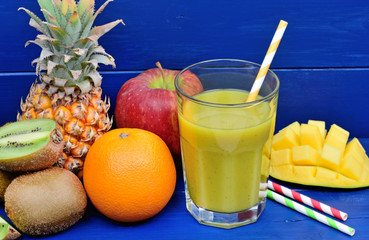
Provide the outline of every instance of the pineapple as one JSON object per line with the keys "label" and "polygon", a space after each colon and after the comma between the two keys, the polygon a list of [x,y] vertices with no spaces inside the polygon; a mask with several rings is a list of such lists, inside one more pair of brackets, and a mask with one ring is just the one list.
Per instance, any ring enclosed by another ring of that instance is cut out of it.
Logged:
{"label": "pineapple", "polygon": [[18,113],[18,120],[38,118],[52,118],[61,126],[65,143],[63,154],[55,165],[68,169],[76,174],[81,178],[82,174],[84,158],[92,143],[111,128],[112,122],[107,113],[110,106],[109,97],[102,101],[101,76],[97,70],[99,64],[115,66],[114,58],[105,52],[104,48],[97,43],[99,38],[120,23],[124,24],[122,20],[117,20],[101,26],[92,27],[97,15],[113,0],[107,0],[95,13],[94,8],[94,0],[81,0],[77,3],[73,0],[37,0],[46,21],[43,21],[28,9],[22,8],[31,18],[29,24],[40,32],[36,39],[27,42],[26,46],[31,43],[38,45],[42,48],[40,56],[31,62],[36,64],[36,73],[38,78],[32,85],[25,101],[21,100],[21,108],[22,114]]}

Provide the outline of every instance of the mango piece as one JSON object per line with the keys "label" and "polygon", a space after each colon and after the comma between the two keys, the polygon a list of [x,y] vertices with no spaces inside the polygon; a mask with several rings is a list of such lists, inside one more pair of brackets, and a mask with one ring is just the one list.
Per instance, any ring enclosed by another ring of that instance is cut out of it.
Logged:
{"label": "mango piece", "polygon": [[346,146],[349,135],[349,133],[345,130],[334,124],[333,124],[330,129],[325,140],[325,144],[327,144],[342,151],[344,151]]}
{"label": "mango piece", "polygon": [[294,166],[293,169],[293,173],[296,178],[303,179],[306,181],[314,181],[315,179],[316,174],[317,170],[317,167],[313,166]]}
{"label": "mango piece", "polygon": [[349,132],[335,124],[332,124],[330,130],[330,131],[332,130],[336,132],[339,132],[342,136],[340,137],[344,138],[344,136],[348,136],[347,137],[349,136]]}
{"label": "mango piece", "polygon": [[[364,149],[357,138],[353,138],[347,145],[345,149],[344,156],[351,154],[358,155],[359,158],[363,160],[367,157]],[[361,161],[362,163],[364,162],[362,161]]]}
{"label": "mango piece", "polygon": [[291,165],[271,165],[270,168],[270,175],[278,179],[282,179],[281,180],[294,182],[295,177],[293,174],[293,166]]}
{"label": "mango piece", "polygon": [[[338,188],[356,188],[369,186],[369,159],[364,148],[360,143],[358,139],[354,138],[348,143],[349,132],[335,124],[331,125],[329,131],[325,130],[325,121],[309,120],[308,124],[300,124],[296,122],[287,126],[273,137],[270,161],[270,176],[282,180],[305,185],[320,186]],[[299,138],[296,132],[299,128]],[[321,150],[319,152],[319,146],[321,146]]]}
{"label": "mango piece", "polygon": [[316,178],[327,182],[331,181],[335,181],[338,177],[338,173],[334,171],[325,168],[319,167],[317,167],[316,176]]}
{"label": "mango piece", "polygon": [[298,137],[300,136],[300,124],[296,121],[292,123],[286,127],[279,131],[283,131],[289,128],[290,129],[295,132]]}
{"label": "mango piece", "polygon": [[270,163],[275,166],[286,165],[292,165],[291,156],[291,150],[289,149],[283,149],[281,150],[273,150],[271,154],[271,158],[274,160]]}
{"label": "mango piece", "polygon": [[341,158],[343,153],[342,151],[331,146],[326,144],[324,144],[319,163],[319,166],[325,167],[332,170],[337,171],[338,171],[340,164]]}
{"label": "mango piece", "polygon": [[316,166],[318,162],[319,158],[319,152],[315,150],[315,149],[308,145],[303,145],[305,146],[297,146],[292,148],[292,160],[293,164],[297,165],[301,165]]}
{"label": "mango piece", "polygon": [[349,186],[354,186],[358,184],[357,181],[354,180],[350,178],[344,176],[340,174],[339,175],[338,173],[337,178],[335,182],[337,184]]}
{"label": "mango piece", "polygon": [[323,143],[324,142],[326,134],[327,131],[325,127],[325,123],[324,121],[310,120],[308,121],[308,125],[312,125],[317,126],[321,135],[322,139]]}
{"label": "mango piece", "polygon": [[321,152],[323,143],[321,135],[318,127],[313,125],[303,124],[301,124],[300,131],[300,144],[303,145],[308,145],[312,147],[318,151]]}
{"label": "mango piece", "polygon": [[361,176],[359,180],[359,181],[365,183],[365,182],[369,182],[369,167],[364,167],[362,173],[361,172]]}
{"label": "mango piece", "polygon": [[362,165],[360,161],[361,160],[354,156],[356,155],[348,154],[343,159],[340,169],[340,173],[350,178],[355,180],[359,180],[363,169],[361,166]]}
{"label": "mango piece", "polygon": [[283,131],[278,132],[273,138],[272,141],[272,148],[275,150],[279,150],[289,148],[300,145],[299,144],[299,142],[297,134],[290,128],[288,128]]}

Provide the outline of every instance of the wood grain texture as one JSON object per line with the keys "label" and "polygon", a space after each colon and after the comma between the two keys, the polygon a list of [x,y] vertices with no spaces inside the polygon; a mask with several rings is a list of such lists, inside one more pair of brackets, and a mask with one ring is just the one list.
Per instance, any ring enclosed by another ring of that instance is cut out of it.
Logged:
{"label": "wood grain texture", "polygon": [[[280,79],[281,83],[276,126],[277,131],[282,128],[295,121],[306,122],[310,119],[326,121],[328,128],[333,122],[351,132],[350,136],[361,137],[369,137],[369,131],[368,123],[369,115],[368,106],[369,100],[368,87],[369,69],[277,69],[274,70]],[[14,121],[18,110],[20,111],[19,105],[21,97],[25,98],[32,83],[36,78],[35,74],[25,73],[10,73],[6,74],[0,74],[0,102],[6,103],[6,108],[3,109],[3,115],[0,119],[0,125],[10,121]],[[125,81],[138,75],[140,71],[121,72],[115,71],[113,72],[103,72],[103,93],[110,97],[112,105],[109,113],[113,116],[116,97],[120,88]]]}
{"label": "wood grain texture", "polygon": [[[322,1],[270,0],[265,1],[223,0],[214,1],[192,0],[160,0],[156,1],[144,0],[137,1],[127,0],[116,0],[110,4],[96,20],[98,25],[122,18],[127,26],[118,26],[101,39],[100,43],[115,57],[118,70],[142,70],[150,68],[159,60],[165,68],[180,68],[202,60],[218,58],[236,58],[261,63],[280,19],[287,20],[289,24],[272,65],[273,68],[319,67],[369,67],[369,50],[367,40],[369,36],[369,5],[367,0],[343,1],[326,0]],[[25,0],[21,1],[0,1],[1,30],[0,47],[0,72],[17,71],[35,71],[29,63],[40,54],[38,46],[24,47],[25,42],[36,37],[37,32],[28,25],[29,18],[27,14],[16,9],[23,6],[40,15],[39,8],[34,0]],[[97,5],[101,5],[104,0],[97,0]],[[112,68],[103,66],[105,70]]]}

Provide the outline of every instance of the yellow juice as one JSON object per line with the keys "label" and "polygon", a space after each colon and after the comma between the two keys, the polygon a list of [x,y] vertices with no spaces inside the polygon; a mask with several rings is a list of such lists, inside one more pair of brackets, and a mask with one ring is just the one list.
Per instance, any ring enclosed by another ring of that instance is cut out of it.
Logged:
{"label": "yellow juice", "polygon": [[[263,148],[274,127],[275,116],[268,103],[261,103],[251,108],[241,107],[214,107],[204,104],[199,104],[188,100],[183,103],[179,116],[182,154],[188,192],[192,200],[197,206],[216,212],[231,213],[245,210],[259,203],[259,194]],[[193,98],[207,102],[225,104],[232,104],[243,103],[247,98],[249,92],[238,90],[211,90],[198,94]]]}

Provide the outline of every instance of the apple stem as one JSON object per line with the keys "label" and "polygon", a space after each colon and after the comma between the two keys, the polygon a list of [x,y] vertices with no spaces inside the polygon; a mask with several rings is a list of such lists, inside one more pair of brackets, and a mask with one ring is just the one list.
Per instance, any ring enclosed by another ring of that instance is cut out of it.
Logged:
{"label": "apple stem", "polygon": [[166,89],[168,89],[166,87],[166,83],[165,78],[164,71],[160,63],[161,62],[156,62],[156,65],[159,69],[162,75],[163,83],[163,88]]}

